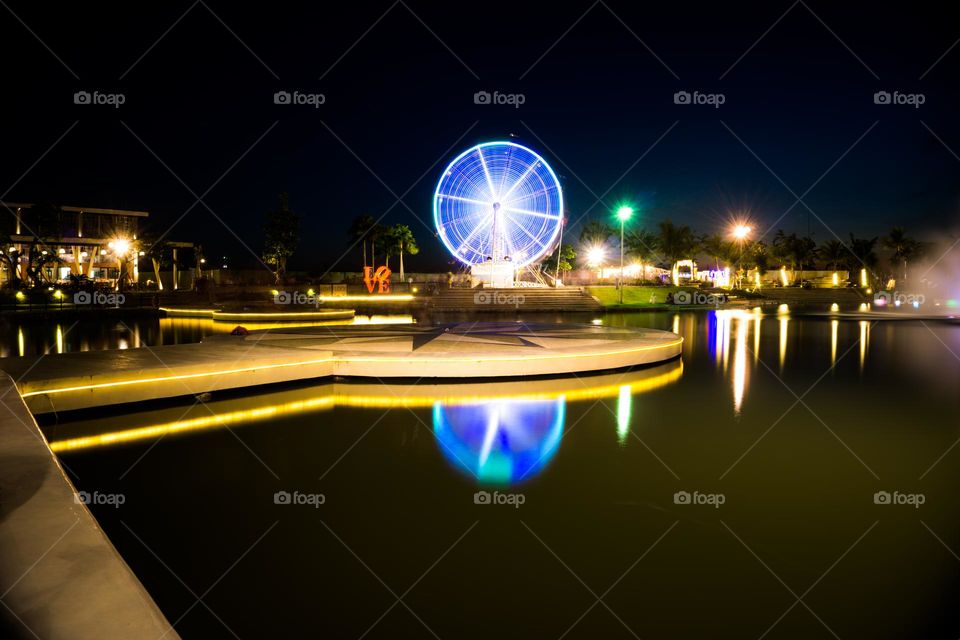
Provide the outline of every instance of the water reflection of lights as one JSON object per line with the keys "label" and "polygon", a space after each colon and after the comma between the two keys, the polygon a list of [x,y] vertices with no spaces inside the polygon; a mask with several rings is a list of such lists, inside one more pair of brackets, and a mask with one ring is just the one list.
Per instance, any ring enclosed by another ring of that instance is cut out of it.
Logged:
{"label": "water reflection of lights", "polygon": [[633,396],[629,385],[622,385],[618,396],[617,413],[617,429],[618,441],[621,446],[625,444],[630,431],[630,424],[631,420]]}
{"label": "water reflection of lights", "polygon": [[780,316],[779,321],[779,366],[782,373],[785,364],[788,339],[788,329],[790,318],[787,316]]}
{"label": "water reflection of lights", "polygon": [[[298,327],[331,326],[380,324],[415,324],[415,320],[412,315],[404,314],[391,314],[387,315],[358,315],[348,320],[286,322],[243,322],[243,326],[249,330],[287,329]],[[160,323],[161,329],[176,331],[182,329],[202,330],[205,335],[216,334],[228,334],[235,328],[236,324],[229,322],[218,322],[208,318],[161,318]]]}
{"label": "water reflection of lights", "polygon": [[869,328],[870,330],[869,322],[865,321],[859,321],[860,335],[859,341],[860,349],[860,370],[862,374],[865,365],[865,361],[869,343]]}
{"label": "water reflection of lights", "polygon": [[506,484],[518,482],[539,472],[553,457],[559,445],[563,432],[566,402],[562,396],[554,400],[529,401],[505,399],[491,400],[474,404],[445,406],[437,401],[433,408],[433,430],[444,456],[457,467],[466,471],[483,483]]}
{"label": "water reflection of lights", "polygon": [[746,359],[746,353],[747,347],[746,343],[749,326],[749,321],[745,318],[739,318],[737,326],[736,349],[734,360],[733,386],[734,390],[734,406],[735,414],[739,415],[741,410],[746,383],[747,372]]}
{"label": "water reflection of lights", "polygon": [[836,359],[838,338],[839,320],[831,320],[831,367],[836,363]]}
{"label": "water reflection of lights", "polygon": [[85,434],[63,439],[53,439],[50,446],[56,453],[156,439],[160,437],[228,427],[339,407],[374,408],[430,408],[439,403],[446,407],[503,401],[548,402],[563,398],[567,402],[619,397],[626,386],[630,394],[638,394],[665,386],[679,380],[683,371],[682,360],[677,360],[654,367],[623,373],[595,376],[508,382],[453,384],[393,385],[359,383],[333,383],[244,397],[209,401],[184,411],[182,406],[131,415],[122,415],[75,422],[70,425],[71,434]]}

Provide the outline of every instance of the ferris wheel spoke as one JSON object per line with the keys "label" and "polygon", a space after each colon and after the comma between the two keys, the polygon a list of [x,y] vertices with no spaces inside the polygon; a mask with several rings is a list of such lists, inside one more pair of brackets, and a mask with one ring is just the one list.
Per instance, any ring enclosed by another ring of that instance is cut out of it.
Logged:
{"label": "ferris wheel spoke", "polygon": [[508,217],[513,221],[515,226],[519,229],[542,248],[547,248],[547,245],[541,240],[537,237],[530,233],[524,225],[517,223],[508,213]]}
{"label": "ferris wheel spoke", "polygon": [[455,253],[460,253],[464,247],[469,244],[478,233],[485,228],[489,218],[492,218],[492,215],[486,215],[483,219],[479,221],[473,229],[460,243],[456,248]]}
{"label": "ferris wheel spoke", "polygon": [[528,194],[524,194],[512,199],[507,200],[502,198],[501,203],[505,206],[519,201],[531,199],[541,195],[549,193],[558,189],[554,186],[549,186],[539,190]]}
{"label": "ferris wheel spoke", "polygon": [[530,216],[552,220],[560,220],[560,216],[547,214],[540,212],[529,210],[512,207],[504,207],[504,210]]}
{"label": "ferris wheel spoke", "polygon": [[493,182],[487,164],[480,147],[478,147],[476,151],[481,163],[488,187],[490,200],[496,200],[496,191],[493,185]]}
{"label": "ferris wheel spoke", "polygon": [[440,194],[440,198],[448,199],[456,201],[488,207],[492,208],[492,203],[488,201],[483,201],[478,199],[470,198],[462,196],[448,195]]}
{"label": "ferris wheel spoke", "polygon": [[502,196],[502,200],[507,200],[511,193],[520,185],[525,182],[528,177],[538,168],[539,164],[538,162],[533,162],[528,166],[524,172],[511,186]]}

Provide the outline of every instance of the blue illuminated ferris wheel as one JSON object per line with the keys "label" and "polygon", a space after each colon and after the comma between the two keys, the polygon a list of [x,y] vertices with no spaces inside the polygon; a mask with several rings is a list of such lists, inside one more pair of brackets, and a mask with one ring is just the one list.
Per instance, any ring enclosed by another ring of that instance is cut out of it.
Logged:
{"label": "blue illuminated ferris wheel", "polygon": [[527,147],[509,141],[495,141],[481,144],[464,151],[449,164],[438,182],[433,203],[434,222],[444,244],[458,260],[469,266],[487,262],[509,262],[518,267],[535,262],[553,250],[562,225],[563,203],[561,188],[556,174],[541,156]]}

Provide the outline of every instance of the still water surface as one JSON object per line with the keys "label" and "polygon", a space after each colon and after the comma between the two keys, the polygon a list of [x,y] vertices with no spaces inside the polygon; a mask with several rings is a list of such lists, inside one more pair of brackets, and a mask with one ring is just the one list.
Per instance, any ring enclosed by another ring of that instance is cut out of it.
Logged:
{"label": "still water surface", "polygon": [[180,403],[122,415],[84,417],[44,427],[80,491],[124,495],[123,506],[91,506],[108,535],[184,638],[420,637],[629,638],[956,638],[960,633],[960,447],[951,449],[960,436],[960,327],[927,322],[862,322],[720,311],[608,315],[603,323],[671,329],[686,337],[682,359],[637,371],[549,380],[453,385],[386,385],[339,382],[214,397],[206,404]]}

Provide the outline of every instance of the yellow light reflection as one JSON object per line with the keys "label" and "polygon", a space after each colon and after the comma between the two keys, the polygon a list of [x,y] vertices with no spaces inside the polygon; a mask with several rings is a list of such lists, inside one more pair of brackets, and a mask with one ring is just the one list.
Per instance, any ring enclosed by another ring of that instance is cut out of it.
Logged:
{"label": "yellow light reflection", "polygon": [[868,348],[869,338],[869,323],[866,321],[859,321],[860,333],[860,368],[861,374],[864,368]]}
{"label": "yellow light reflection", "polygon": [[788,332],[788,326],[790,318],[786,316],[781,316],[779,320],[779,364],[781,372],[784,366],[787,352]]}
{"label": "yellow light reflection", "polygon": [[737,324],[736,349],[734,359],[733,386],[734,390],[734,406],[735,414],[739,415],[741,410],[746,384],[747,371],[746,360],[746,353],[747,347],[746,343],[749,326],[748,320],[744,318],[739,318]]}
{"label": "yellow light reflection", "polygon": [[753,310],[755,324],[754,325],[754,335],[753,358],[755,365],[759,358],[761,331],[761,324],[763,319],[762,312],[760,307],[754,307]]}
{"label": "yellow light reflection", "polygon": [[25,354],[24,340],[24,336],[22,328],[18,328],[18,352],[20,357],[23,357]]}
{"label": "yellow light reflection", "polygon": [[840,328],[840,320],[830,320],[830,365],[831,367],[837,363],[837,333]]}
{"label": "yellow light reflection", "polygon": [[[588,378],[569,378],[501,383],[477,383],[458,385],[399,385],[334,383],[320,386],[326,392],[306,399],[298,397],[316,391],[316,387],[221,401],[209,402],[191,409],[187,413],[203,411],[209,414],[140,427],[54,441],[50,443],[51,450],[58,453],[152,439],[167,435],[185,433],[266,420],[283,416],[342,407],[375,408],[430,408],[438,402],[448,406],[465,405],[506,400],[553,400],[562,397],[571,402],[616,397],[622,402],[625,395],[629,397],[668,385],[680,379],[683,372],[682,361],[678,360],[657,367],[621,374],[610,374]],[[272,404],[247,408],[251,403],[272,401]],[[618,416],[618,434],[622,428],[619,424],[621,412]],[[275,400],[293,398],[282,403]]]}
{"label": "yellow light reflection", "polygon": [[63,334],[62,327],[58,324],[56,327],[56,345],[57,353],[61,355],[64,351],[63,346]]}

